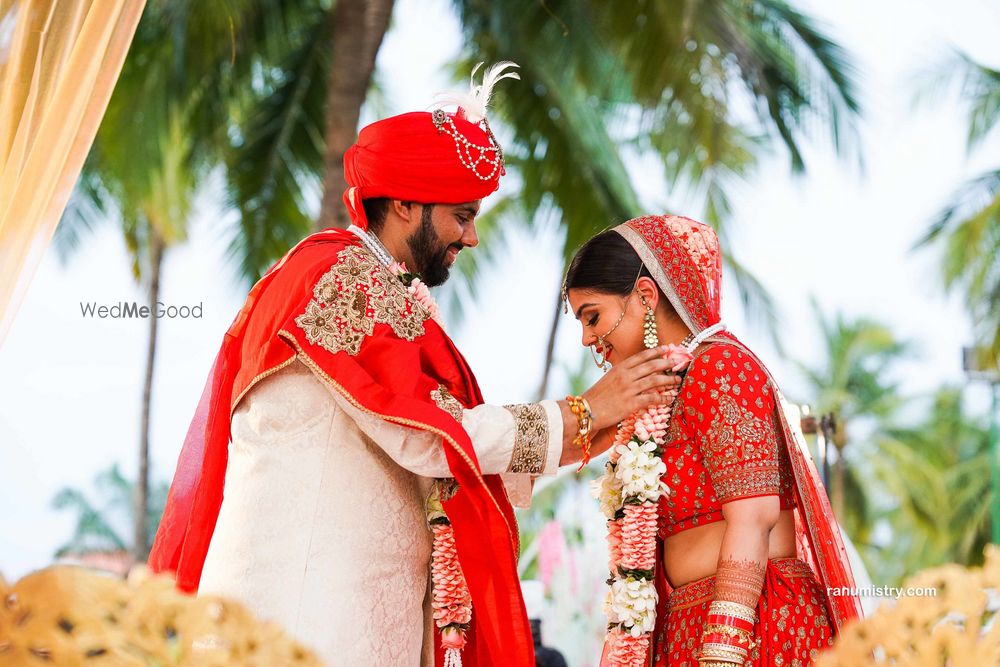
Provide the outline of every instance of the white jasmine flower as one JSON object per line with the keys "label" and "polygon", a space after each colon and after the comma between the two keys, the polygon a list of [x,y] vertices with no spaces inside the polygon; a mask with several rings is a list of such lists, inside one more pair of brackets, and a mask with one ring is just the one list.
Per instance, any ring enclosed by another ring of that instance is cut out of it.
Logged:
{"label": "white jasmine flower", "polygon": [[623,450],[616,471],[616,475],[621,482],[623,495],[628,498],[636,497],[644,501],[656,501],[663,492],[664,486],[659,480],[666,471],[666,465],[656,455],[656,443],[648,442],[641,445],[633,441],[625,445],[620,446]]}
{"label": "white jasmine flower", "polygon": [[655,614],[657,599],[657,594],[653,582],[645,579],[636,579],[630,576],[623,579],[618,579],[613,582],[611,588],[611,612],[609,619],[613,616],[617,619],[610,621],[623,623],[626,629],[634,636],[638,636],[646,632],[652,632],[655,622]]}
{"label": "white jasmine flower", "polygon": [[610,471],[608,471],[600,478],[591,482],[591,492],[592,496],[599,500],[601,512],[609,519],[613,519],[618,510],[622,507],[623,503],[622,490],[622,483],[618,476]]}

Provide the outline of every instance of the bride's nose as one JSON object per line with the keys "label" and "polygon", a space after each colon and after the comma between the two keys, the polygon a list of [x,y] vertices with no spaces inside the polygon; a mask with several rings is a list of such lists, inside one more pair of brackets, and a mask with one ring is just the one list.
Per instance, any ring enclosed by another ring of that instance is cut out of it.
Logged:
{"label": "bride's nose", "polygon": [[582,334],[582,346],[587,347],[593,346],[598,343],[598,339],[595,333],[589,332],[584,327]]}

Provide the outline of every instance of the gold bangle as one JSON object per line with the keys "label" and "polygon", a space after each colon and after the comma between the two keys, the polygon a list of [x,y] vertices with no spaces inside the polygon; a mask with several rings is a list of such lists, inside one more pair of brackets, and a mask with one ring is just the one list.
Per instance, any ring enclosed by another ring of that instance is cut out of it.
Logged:
{"label": "gold bangle", "polygon": [[706,655],[702,653],[698,653],[697,663],[703,667],[707,666],[716,667],[731,667],[734,665],[741,667],[745,664],[746,658],[735,655],[725,656]]}
{"label": "gold bangle", "polygon": [[702,645],[700,656],[706,658],[731,661],[736,662],[737,660],[741,664],[747,659],[749,652],[745,649],[739,650],[738,647],[726,647],[725,645],[709,644]]}

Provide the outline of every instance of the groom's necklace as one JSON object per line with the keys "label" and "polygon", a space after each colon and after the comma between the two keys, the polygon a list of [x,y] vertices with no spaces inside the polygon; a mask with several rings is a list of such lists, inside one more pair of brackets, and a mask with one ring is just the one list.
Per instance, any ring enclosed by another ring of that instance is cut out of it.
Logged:
{"label": "groom's necklace", "polygon": [[393,264],[395,260],[377,236],[369,233],[356,225],[351,225],[348,230],[357,236],[365,247],[373,253],[376,257],[384,266],[388,267]]}

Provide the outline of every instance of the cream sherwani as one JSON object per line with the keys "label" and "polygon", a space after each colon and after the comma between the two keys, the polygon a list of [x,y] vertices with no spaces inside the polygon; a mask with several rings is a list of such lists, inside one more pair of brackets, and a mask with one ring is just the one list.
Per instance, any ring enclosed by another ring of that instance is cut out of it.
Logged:
{"label": "cream sherwani", "polygon": [[[423,509],[434,478],[451,477],[439,436],[388,423],[357,409],[297,361],[256,385],[236,408],[233,419],[224,497],[202,575],[199,594],[223,595],[241,602],[262,618],[276,621],[332,667],[409,666],[432,665],[433,625],[429,613],[429,571],[431,540]],[[526,482],[536,475],[555,473],[561,452],[562,418],[557,403],[546,401],[539,404],[503,407],[484,405],[471,410],[446,405],[471,436],[483,473],[518,472],[510,478]]]}

